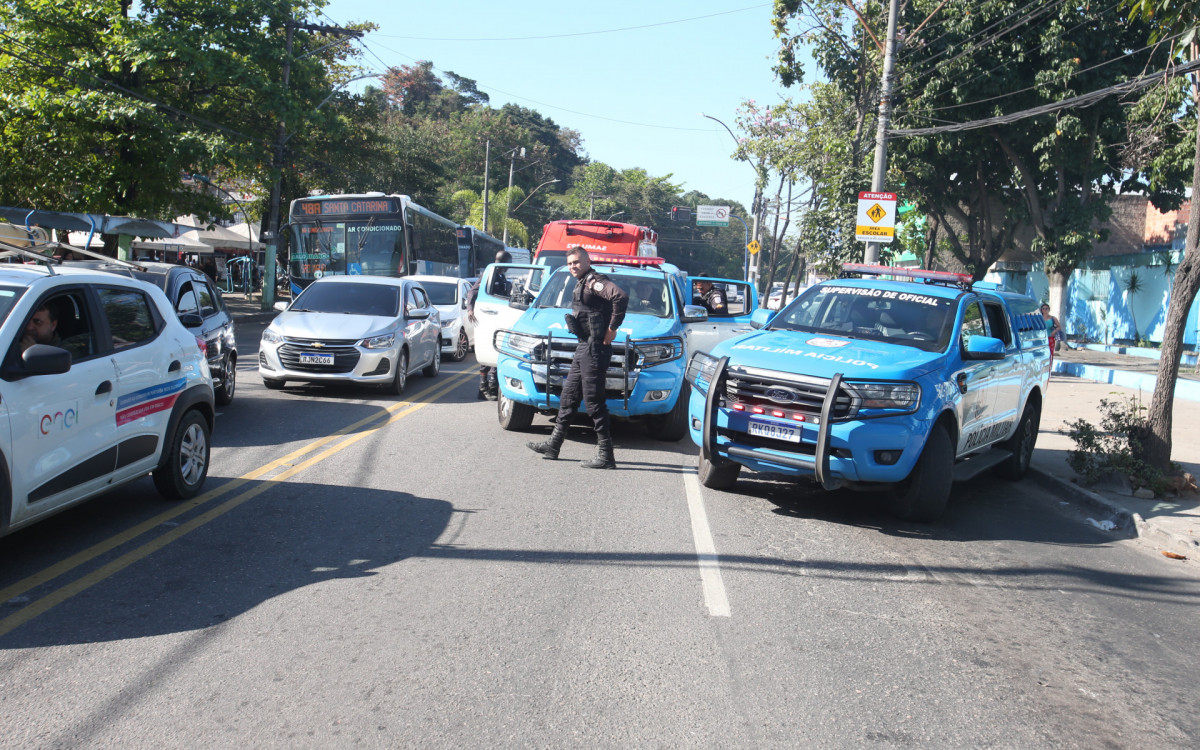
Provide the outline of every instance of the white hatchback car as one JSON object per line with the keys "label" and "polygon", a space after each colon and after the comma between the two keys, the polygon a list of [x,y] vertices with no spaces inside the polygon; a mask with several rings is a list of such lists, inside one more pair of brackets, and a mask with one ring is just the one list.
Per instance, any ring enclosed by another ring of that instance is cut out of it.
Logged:
{"label": "white hatchback car", "polygon": [[473,280],[446,276],[412,275],[409,279],[420,283],[429,296],[430,300],[439,312],[441,321],[441,353],[455,361],[462,361],[474,346],[475,326],[467,317],[467,299]]}
{"label": "white hatchback car", "polygon": [[371,276],[326,276],[310,284],[263,332],[259,350],[259,372],[266,388],[281,389],[287,381],[314,382],[341,382],[382,385],[396,395],[403,392],[410,374],[420,369],[426,377],[436,377],[440,370],[440,316],[420,284],[409,277],[399,278]]}
{"label": "white hatchback car", "polygon": [[188,331],[161,290],[146,282],[93,270],[55,266],[0,264],[0,451],[4,452],[0,467],[0,535],[28,525],[82,501],[151,473],[159,493],[176,500],[198,495],[207,475],[215,413],[213,385],[202,342]]}

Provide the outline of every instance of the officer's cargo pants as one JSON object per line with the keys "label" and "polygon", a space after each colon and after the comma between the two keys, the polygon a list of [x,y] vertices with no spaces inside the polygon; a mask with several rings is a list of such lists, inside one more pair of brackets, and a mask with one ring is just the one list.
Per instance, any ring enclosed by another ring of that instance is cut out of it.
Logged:
{"label": "officer's cargo pants", "polygon": [[592,418],[595,431],[598,435],[607,435],[609,428],[609,414],[605,398],[605,381],[612,354],[612,347],[594,339],[588,342],[582,342],[577,345],[560,397],[560,408],[557,419],[559,424],[567,425],[573,413],[582,401],[588,415]]}

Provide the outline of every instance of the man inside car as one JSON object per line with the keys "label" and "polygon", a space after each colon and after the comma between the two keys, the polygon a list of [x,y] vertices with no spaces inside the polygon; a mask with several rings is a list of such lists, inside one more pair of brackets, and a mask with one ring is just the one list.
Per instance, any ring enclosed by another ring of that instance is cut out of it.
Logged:
{"label": "man inside car", "polygon": [[57,331],[58,317],[49,304],[43,304],[35,312],[27,324],[20,341],[22,353],[35,344],[40,344],[58,346],[60,341]]}

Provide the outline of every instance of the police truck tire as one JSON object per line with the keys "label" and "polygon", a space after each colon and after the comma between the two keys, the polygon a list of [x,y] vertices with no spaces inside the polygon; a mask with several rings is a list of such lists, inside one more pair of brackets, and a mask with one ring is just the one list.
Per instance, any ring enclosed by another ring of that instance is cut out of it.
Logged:
{"label": "police truck tire", "polygon": [[397,360],[395,373],[392,381],[386,386],[386,390],[393,395],[401,395],[404,391],[407,383],[408,365],[408,354],[407,350],[402,349],[399,354]]}
{"label": "police truck tire", "polygon": [[441,355],[439,346],[434,352],[432,359],[429,365],[422,369],[422,374],[426,377],[431,378],[435,377],[439,374],[440,370]]}
{"label": "police truck tire", "polygon": [[523,431],[529,428],[536,412],[534,408],[528,405],[513,401],[500,392],[497,399],[497,410],[500,426],[507,431]]}
{"label": "police truck tire", "polygon": [[222,384],[215,392],[215,398],[216,404],[222,406],[230,404],[233,400],[236,388],[236,362],[232,356],[227,355],[225,359],[222,374]]}
{"label": "police truck tire", "polygon": [[286,382],[285,380],[277,379],[263,378],[263,384],[267,389],[274,390],[279,390],[285,387]]}
{"label": "police truck tire", "polygon": [[676,442],[687,434],[688,409],[690,396],[690,384],[684,382],[677,400],[673,408],[668,413],[660,415],[653,415],[647,418],[647,432],[654,439],[670,442]]}
{"label": "police truck tire", "polygon": [[728,490],[734,486],[740,473],[741,465],[735,462],[731,462],[718,465],[702,456],[699,461],[698,472],[698,478],[701,484],[708,488],[718,490]]}
{"label": "police truck tire", "polygon": [[997,476],[1013,481],[1021,480],[1028,471],[1040,426],[1040,407],[1031,401],[1026,404],[1014,435],[999,446],[1012,452],[1012,456],[996,466],[994,470]]}
{"label": "police truck tire", "polygon": [[908,478],[891,489],[888,498],[888,506],[891,513],[902,520],[927,523],[937,520],[946,507],[953,481],[953,446],[950,436],[945,427],[939,424],[933,428],[922,452]]}
{"label": "police truck tire", "polygon": [[466,357],[470,350],[469,338],[464,330],[461,330],[457,338],[455,350],[451,356],[452,361],[462,361]]}
{"label": "police truck tire", "polygon": [[177,500],[186,499],[196,496],[202,487],[208,472],[211,447],[209,424],[199,411],[193,409],[184,414],[164,448],[164,454],[159,466],[153,471],[153,480],[158,491],[166,498]]}

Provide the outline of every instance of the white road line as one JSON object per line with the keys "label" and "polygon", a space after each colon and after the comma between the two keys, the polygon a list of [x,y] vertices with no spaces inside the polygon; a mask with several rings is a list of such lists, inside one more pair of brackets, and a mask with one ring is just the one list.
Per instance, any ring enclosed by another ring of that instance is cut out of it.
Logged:
{"label": "white road line", "polygon": [[731,612],[719,566],[719,560],[712,537],[697,476],[693,472],[684,473],[684,480],[693,535],[701,578],[704,597],[710,616],[719,617],[729,617]]}

